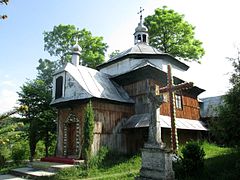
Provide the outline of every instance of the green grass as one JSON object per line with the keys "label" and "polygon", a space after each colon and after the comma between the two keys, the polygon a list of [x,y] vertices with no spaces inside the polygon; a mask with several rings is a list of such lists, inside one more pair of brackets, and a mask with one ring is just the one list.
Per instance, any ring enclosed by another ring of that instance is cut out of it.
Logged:
{"label": "green grass", "polygon": [[[59,172],[53,179],[68,179],[73,180],[78,179],[99,180],[116,179],[133,180],[139,173],[141,166],[141,159],[140,154],[132,157],[116,154],[110,153],[98,167],[92,168],[88,171],[84,170],[82,167],[78,167],[66,169]],[[203,172],[194,177],[184,178],[191,180],[204,180],[208,179],[225,180],[236,180],[240,179],[240,152],[232,148],[221,147],[211,144],[204,142],[203,147],[206,154],[205,159],[205,167]]]}
{"label": "green grass", "polygon": [[203,146],[204,150],[206,154],[205,158],[204,167],[204,171],[198,174],[193,177],[184,178],[184,179],[191,180],[203,180],[207,179],[214,180],[239,180],[240,178],[240,152],[233,148],[222,147],[216,146],[218,145],[210,144],[204,141]]}
{"label": "green grass", "polygon": [[0,166],[0,175],[9,173],[10,170],[13,169],[26,166],[27,164],[27,162],[24,162],[16,164],[17,163],[11,162],[5,162],[7,163],[3,166]]}
{"label": "green grass", "polygon": [[131,157],[127,156],[114,154],[110,153],[110,154],[98,168],[92,168],[87,171],[85,170],[81,167],[77,167],[65,169],[59,172],[53,179],[72,179],[72,180],[76,179],[80,179],[80,178],[92,180],[95,179],[125,179],[134,179],[134,178],[139,172],[139,170],[141,166],[141,159],[139,155]]}

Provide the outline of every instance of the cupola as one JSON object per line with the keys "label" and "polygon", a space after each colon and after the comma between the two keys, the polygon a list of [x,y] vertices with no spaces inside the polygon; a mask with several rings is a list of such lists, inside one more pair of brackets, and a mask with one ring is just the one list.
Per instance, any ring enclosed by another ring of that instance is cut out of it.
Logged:
{"label": "cupola", "polygon": [[80,46],[79,47],[78,42],[76,42],[76,43],[72,48],[72,61],[71,61],[73,65],[78,66],[80,62],[80,58],[81,50],[82,50]]}
{"label": "cupola", "polygon": [[140,14],[140,22],[139,22],[137,27],[135,28],[134,39],[134,45],[138,44],[139,43],[144,43],[148,44],[149,43],[148,36],[148,31],[147,26],[146,28],[143,24],[142,17],[142,12],[145,10],[140,7],[140,10],[138,14]]}

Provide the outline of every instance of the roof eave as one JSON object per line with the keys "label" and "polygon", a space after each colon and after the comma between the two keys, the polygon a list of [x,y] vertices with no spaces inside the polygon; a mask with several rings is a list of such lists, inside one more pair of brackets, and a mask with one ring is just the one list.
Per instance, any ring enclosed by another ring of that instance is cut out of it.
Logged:
{"label": "roof eave", "polygon": [[171,55],[166,53],[160,54],[144,54],[134,53],[130,53],[132,54],[127,54],[123,56],[119,57],[116,59],[109,61],[106,62],[97,66],[97,70],[101,70],[103,68],[118,62],[123,60],[127,58],[138,58],[136,59],[142,58],[146,58],[146,57],[150,59],[153,59],[161,57],[168,57],[172,58],[175,62],[180,67],[184,70],[187,71],[189,68],[189,66],[182,62],[177,59]]}

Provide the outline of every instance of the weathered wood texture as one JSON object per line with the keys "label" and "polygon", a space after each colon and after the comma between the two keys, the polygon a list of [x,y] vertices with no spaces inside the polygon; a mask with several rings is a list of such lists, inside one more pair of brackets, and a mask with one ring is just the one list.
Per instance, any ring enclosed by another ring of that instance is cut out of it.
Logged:
{"label": "weathered wood texture", "polygon": [[[64,154],[63,150],[64,146],[64,125],[70,113],[71,113],[75,114],[79,121],[79,124],[81,128],[82,126],[83,128],[84,110],[86,106],[86,103],[82,103],[84,104],[72,105],[72,107],[70,108],[66,108],[64,107],[58,108],[58,137],[57,142],[58,140],[57,149],[57,155],[59,156],[63,156]],[[82,134],[83,130],[82,128],[80,130],[80,143],[82,146],[83,132]],[[71,132],[71,131],[69,131],[67,135],[73,138],[75,138],[70,134]],[[72,141],[71,142],[67,142],[70,143],[76,140],[75,139],[71,140],[68,137],[68,141]],[[77,132],[72,132],[73,135],[74,134]]]}
{"label": "weathered wood texture", "polygon": [[93,104],[94,111],[95,115],[95,130],[93,149],[94,153],[98,151],[98,149],[102,146],[106,146],[113,150],[115,150],[126,153],[126,139],[125,134],[122,134],[121,130],[122,124],[123,126],[124,121],[134,114],[134,109],[133,105],[125,104],[115,104],[107,102],[98,101],[94,101]]}
{"label": "weathered wood texture", "polygon": [[[126,152],[126,140],[125,135],[121,133],[121,128],[120,128],[123,123],[125,119],[129,118],[134,113],[134,109],[133,105],[125,104],[121,104],[121,105],[104,101],[96,100],[92,100],[93,108],[95,117],[94,138],[92,147],[92,151],[94,154],[98,151],[101,146],[106,146],[113,150],[117,150],[122,152]],[[81,142],[80,146],[82,147],[83,140],[84,110],[85,112],[86,103],[82,104],[78,104],[74,105],[70,108],[59,108],[58,119],[59,124],[58,131],[58,155],[63,155],[63,144],[64,138],[63,140],[64,123],[68,117],[69,113],[74,113],[80,121],[81,134],[80,135]]]}
{"label": "weathered wood texture", "polygon": [[[135,101],[136,102],[135,106],[135,110],[137,114],[145,113],[149,112],[148,106],[147,103],[147,94],[150,88],[155,86],[155,90],[156,94],[159,94],[158,89],[163,86],[160,82],[154,81],[156,80],[144,79],[146,80],[139,81],[132,84],[126,85],[125,84],[124,88],[128,93]],[[179,91],[179,92],[182,96],[182,102],[183,108],[181,109],[176,109],[176,116],[177,118],[181,118],[199,120],[200,118],[200,111],[199,104],[197,98],[192,96],[191,94],[187,94],[187,93],[183,91]],[[160,107],[160,114],[170,116],[170,103],[168,102],[164,102]]]}
{"label": "weathered wood texture", "polygon": [[[198,120],[200,119],[200,110],[198,100],[194,98],[190,97],[186,95],[182,95],[182,105],[183,105],[182,109],[177,109],[176,107],[176,117],[178,118],[182,118]],[[170,106],[169,102],[165,102],[167,103],[163,103],[160,107],[160,113],[161,115],[165,115],[169,116],[170,114],[170,109],[169,111]]]}
{"label": "weathered wood texture", "polygon": [[[184,144],[188,141],[193,140],[200,140],[202,137],[202,133],[200,131],[190,130],[186,130],[178,129],[178,138],[179,144]],[[162,137],[162,139],[165,144],[166,142],[166,145],[169,149],[171,146],[171,138],[170,133],[171,135],[171,130],[166,128],[162,128],[162,133],[161,131]]]}
{"label": "weathered wood texture", "polygon": [[123,87],[129,95],[135,102],[135,113],[138,114],[145,113],[149,112],[147,95],[149,86],[149,80],[147,79],[140,81],[127,85],[126,85]]}
{"label": "weathered wood texture", "polygon": [[134,129],[128,129],[123,131],[123,132],[127,137],[126,141],[127,145],[127,153],[129,154],[133,154],[139,152],[140,152],[141,148],[143,148],[145,142],[147,142],[148,136],[148,128],[138,128]]}

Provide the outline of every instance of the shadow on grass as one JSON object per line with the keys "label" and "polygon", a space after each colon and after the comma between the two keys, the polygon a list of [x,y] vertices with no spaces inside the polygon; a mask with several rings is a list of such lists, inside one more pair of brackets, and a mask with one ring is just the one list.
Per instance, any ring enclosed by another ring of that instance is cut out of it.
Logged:
{"label": "shadow on grass", "polygon": [[191,177],[180,178],[178,179],[195,180],[239,180],[240,178],[240,152],[233,152],[231,153],[222,155],[211,158],[205,160],[204,167],[204,171],[195,175]]}
{"label": "shadow on grass", "polygon": [[132,159],[137,155],[128,155],[116,152],[109,152],[104,159],[104,160],[100,165],[99,167],[103,169],[108,169],[120,164],[126,163],[130,161],[132,160],[130,159]]}

